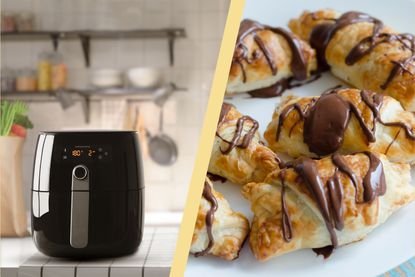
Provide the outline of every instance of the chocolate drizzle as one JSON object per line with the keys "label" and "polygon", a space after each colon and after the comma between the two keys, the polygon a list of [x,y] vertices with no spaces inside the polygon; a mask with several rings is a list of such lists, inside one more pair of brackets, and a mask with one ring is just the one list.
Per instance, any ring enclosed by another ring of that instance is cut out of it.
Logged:
{"label": "chocolate drizzle", "polygon": [[322,76],[319,74],[315,74],[317,75],[313,75],[310,79],[303,81],[299,81],[292,77],[288,78],[284,78],[275,83],[274,85],[264,88],[257,89],[249,91],[248,92],[252,97],[259,98],[269,98],[279,96],[287,89],[289,89],[302,86],[303,85],[310,83],[320,78]]}
{"label": "chocolate drizzle", "polygon": [[285,182],[284,180],[286,172],[284,168],[279,174],[279,176],[281,183],[281,208],[282,214],[281,212],[282,220],[282,231],[284,240],[287,242],[291,241],[292,237],[292,227],[291,222],[289,216],[288,209],[286,205],[285,196]]}
{"label": "chocolate drizzle", "polygon": [[[362,90],[364,91],[361,91],[361,95],[362,99],[368,107],[372,110],[374,121],[376,121],[384,125],[385,126],[398,127],[404,130],[407,138],[413,140],[415,140],[415,135],[413,132],[412,128],[406,124],[402,122],[384,122],[381,118],[380,114],[380,110],[382,103],[383,99],[383,95],[374,93],[370,93],[369,91]],[[373,129],[372,131],[374,135],[375,129],[375,124],[373,124]]]}
{"label": "chocolate drizzle", "polygon": [[208,178],[213,182],[220,181],[222,183],[226,182],[227,180],[226,178],[219,175],[208,172],[207,175]]}
{"label": "chocolate drizzle", "polygon": [[319,248],[315,248],[311,249],[318,255],[321,255],[326,259],[331,255],[334,249],[335,248],[331,245],[327,246]]}
{"label": "chocolate drizzle", "polygon": [[[278,74],[278,69],[276,64],[273,59],[272,55],[266,44],[258,34],[259,31],[268,30],[283,37],[287,42],[291,50],[292,54],[290,67],[293,74],[293,78],[284,79],[278,82],[269,88],[254,90],[249,92],[252,96],[261,98],[278,96],[286,89],[294,86],[292,79],[302,81],[307,79],[307,73],[308,63],[304,56],[301,41],[290,33],[283,29],[276,27],[276,28],[261,24],[255,21],[249,19],[245,19],[241,23],[238,35],[233,58],[232,63],[239,65],[242,71],[243,82],[247,82],[246,72],[243,63],[243,61],[250,64],[264,56],[273,75]],[[258,45],[259,49],[253,52],[252,56],[250,58],[248,49],[243,40],[252,33],[255,43]]]}
{"label": "chocolate drizzle", "polygon": [[309,158],[303,158],[296,161],[294,166],[294,170],[301,176],[307,188],[310,192],[317,203],[317,205],[325,222],[327,230],[329,231],[331,241],[333,246],[336,247],[338,244],[337,237],[334,228],[335,228],[331,214],[330,203],[330,196],[326,192],[324,184],[318,172],[317,165],[315,161]]}
{"label": "chocolate drizzle", "polygon": [[390,142],[385,151],[384,153],[386,156],[390,148],[396,140],[398,136],[399,135],[401,130],[399,130],[394,137],[394,139]]}
{"label": "chocolate drizzle", "polygon": [[[243,116],[239,118],[236,123],[236,127],[233,136],[231,140],[227,140],[220,135],[218,131],[219,127],[226,121],[226,116],[229,112],[234,106],[227,103],[223,103],[218,124],[218,128],[216,132],[216,136],[229,145],[224,149],[220,148],[221,153],[225,155],[229,154],[235,147],[241,148],[243,149],[248,147],[255,135],[259,127],[258,122],[252,118],[248,116]],[[280,166],[284,167],[284,162],[280,159],[278,155],[274,153],[275,160]],[[251,122],[252,126],[243,134],[244,128],[246,122]],[[259,144],[264,145],[263,141],[258,141]],[[224,182],[226,179],[220,181]]]}
{"label": "chocolate drizzle", "polygon": [[[220,149],[223,154],[228,154],[236,147],[243,148],[247,148],[255,135],[255,134],[258,129],[259,125],[257,121],[248,116],[243,116],[237,119],[236,127],[233,138],[230,141],[222,138],[218,131],[216,132],[216,136],[220,138],[224,142],[228,143],[228,147],[224,149]],[[224,103],[223,102],[218,124],[218,127],[222,125],[226,120],[226,116],[229,112],[234,106],[228,103]],[[243,136],[244,127],[246,122],[250,122],[253,124],[247,132]]]}
{"label": "chocolate drizzle", "polygon": [[[331,157],[332,162],[335,167],[333,175],[327,179],[325,185],[319,174],[316,161],[305,157],[297,159],[290,165],[301,178],[316,203],[325,222],[326,227],[330,235],[332,245],[322,248],[314,249],[315,253],[322,254],[326,259],[331,253],[333,248],[338,247],[338,240],[335,230],[341,231],[344,227],[344,221],[343,200],[344,196],[343,185],[339,174],[342,173],[349,177],[356,190],[355,198],[356,204],[370,203],[376,199],[376,197],[384,195],[386,191],[386,183],[382,164],[379,158],[370,152],[362,152],[369,158],[369,166],[366,175],[362,178],[363,199],[359,201],[357,192],[359,188],[357,177],[341,155],[335,154]],[[292,230],[289,216],[285,200],[285,184],[284,180],[286,173],[284,169],[279,176],[281,183],[281,208],[283,237],[288,243],[292,238]]]}
{"label": "chocolate drizzle", "polygon": [[[242,116],[237,120],[236,129],[233,138],[229,141],[223,138],[217,133],[216,135],[228,144],[228,147],[224,149],[220,149],[220,150],[223,154],[228,154],[236,147],[243,148],[247,148],[252,140],[259,126],[258,122],[250,117],[248,116]],[[247,121],[252,123],[252,125],[248,131],[242,137],[242,133],[244,129],[245,122],[247,122]]]}
{"label": "chocolate drizzle", "polygon": [[[381,89],[385,90],[395,77],[406,72],[412,75],[414,74],[407,67],[415,62],[415,39],[413,35],[409,34],[398,34],[382,33],[383,24],[380,20],[363,13],[351,11],[352,12],[347,12],[342,15],[332,23],[323,23],[315,26],[310,35],[310,45],[316,49],[320,70],[328,69],[329,67],[325,56],[327,46],[338,30],[352,24],[363,22],[373,23],[373,28],[372,35],[364,38],[355,45],[348,54],[345,59],[345,63],[350,66],[361,60],[364,57],[369,54],[379,45],[383,43],[389,43],[395,41],[400,42],[402,49],[410,51],[411,53],[408,57],[398,61],[390,61],[394,64],[386,80],[380,87]],[[312,17],[316,19],[313,13]]]}
{"label": "chocolate drizzle", "polygon": [[370,203],[379,195],[384,195],[386,191],[386,183],[382,164],[380,160],[376,156],[370,152],[365,152],[369,159],[370,163],[369,169],[363,180],[363,203]]}
{"label": "chocolate drizzle", "polygon": [[[368,143],[376,142],[376,124],[377,122],[385,126],[398,127],[404,130],[408,139],[415,140],[415,136],[411,127],[402,122],[384,122],[381,118],[380,111],[383,101],[383,96],[370,91],[362,90],[360,94],[362,100],[372,112],[372,127],[366,123],[360,111],[355,104],[341,96],[338,89],[334,89],[324,94],[318,99],[314,98],[303,110],[298,103],[291,104],[284,108],[280,114],[276,134],[276,141],[280,139],[281,130],[285,120],[292,111],[296,110],[300,116],[300,120],[304,120],[304,141],[308,146],[311,151],[321,156],[327,155],[335,152],[342,146],[344,139],[344,135],[351,118],[351,114],[354,114],[360,125],[366,137]],[[292,131],[299,121],[296,121],[289,130],[289,136],[291,136]]]}
{"label": "chocolate drizzle", "polygon": [[218,204],[216,199],[212,192],[212,189],[210,185],[205,181],[203,193],[203,198],[205,198],[210,204],[210,209],[207,213],[205,217],[205,221],[208,238],[209,241],[207,247],[203,250],[194,254],[197,257],[202,256],[208,254],[208,253],[213,246],[214,244],[214,239],[212,231],[212,227],[214,220],[214,214],[218,208]]}

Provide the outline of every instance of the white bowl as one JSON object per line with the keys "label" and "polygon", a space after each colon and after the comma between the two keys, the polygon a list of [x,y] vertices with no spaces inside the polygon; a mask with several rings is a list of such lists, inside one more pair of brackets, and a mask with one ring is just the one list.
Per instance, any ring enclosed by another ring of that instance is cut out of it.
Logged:
{"label": "white bowl", "polygon": [[162,81],[162,73],[160,69],[147,67],[139,67],[135,68],[132,68],[127,71],[126,75],[129,82],[132,86],[142,88],[149,88],[156,87],[160,85]]}
{"label": "white bowl", "polygon": [[91,84],[95,86],[96,87],[102,88],[119,87],[123,85],[122,73],[120,70],[114,69],[98,69],[91,72]]}

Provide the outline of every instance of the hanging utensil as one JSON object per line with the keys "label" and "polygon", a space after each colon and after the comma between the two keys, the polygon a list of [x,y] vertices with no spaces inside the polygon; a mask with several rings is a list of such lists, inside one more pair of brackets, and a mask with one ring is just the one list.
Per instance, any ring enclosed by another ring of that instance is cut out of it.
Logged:
{"label": "hanging utensil", "polygon": [[177,160],[178,152],[177,146],[174,140],[169,136],[163,132],[163,108],[160,108],[159,131],[155,136],[150,137],[149,145],[149,149],[150,157],[157,163],[161,165],[167,166],[173,164]]}
{"label": "hanging utensil", "polygon": [[170,97],[174,90],[174,85],[170,84],[163,88],[158,91],[159,95],[156,96],[155,100],[155,104],[160,107],[159,130],[157,135],[153,136],[147,131],[148,135],[150,139],[149,144],[149,149],[150,157],[157,163],[165,166],[173,164],[177,159],[178,153],[178,149],[176,144],[174,140],[169,136],[163,132],[163,108],[166,101]]}

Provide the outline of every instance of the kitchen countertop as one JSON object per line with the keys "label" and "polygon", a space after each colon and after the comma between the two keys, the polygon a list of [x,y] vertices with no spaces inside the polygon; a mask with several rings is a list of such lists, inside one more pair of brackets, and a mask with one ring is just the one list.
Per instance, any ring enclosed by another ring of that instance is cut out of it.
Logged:
{"label": "kitchen countertop", "polygon": [[147,213],[145,217],[145,225],[143,239],[139,249],[135,254],[113,259],[103,259],[79,262],[62,259],[50,258],[38,252],[31,238],[32,237],[18,238],[1,238],[0,243],[0,264],[2,277],[33,276],[45,277],[50,276],[86,276],[90,277],[97,276],[108,276],[112,277],[123,276],[168,276],[175,248],[179,225],[182,217],[182,213]]}

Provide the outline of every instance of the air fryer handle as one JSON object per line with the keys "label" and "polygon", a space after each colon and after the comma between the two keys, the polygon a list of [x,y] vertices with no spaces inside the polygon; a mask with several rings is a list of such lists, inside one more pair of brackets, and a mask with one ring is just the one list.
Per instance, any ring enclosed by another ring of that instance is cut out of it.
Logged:
{"label": "air fryer handle", "polygon": [[89,173],[88,168],[84,165],[78,165],[73,168],[72,174],[71,204],[70,239],[70,243],[73,248],[83,248],[87,246],[88,242],[88,232],[89,210]]}

